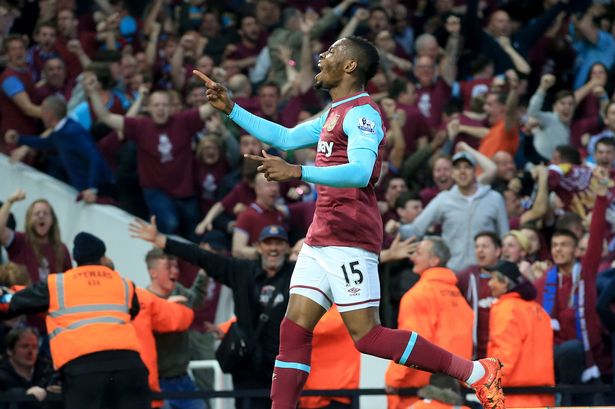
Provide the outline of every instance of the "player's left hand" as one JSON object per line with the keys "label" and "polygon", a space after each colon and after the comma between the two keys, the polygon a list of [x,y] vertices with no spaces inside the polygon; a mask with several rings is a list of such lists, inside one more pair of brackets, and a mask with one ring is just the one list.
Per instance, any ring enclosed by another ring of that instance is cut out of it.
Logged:
{"label": "player's left hand", "polygon": [[269,155],[265,150],[262,150],[262,156],[247,154],[243,156],[245,157],[262,163],[257,169],[259,172],[263,173],[268,181],[274,181],[283,182],[301,179],[301,166],[297,165],[292,165],[288,163],[281,158],[273,155]]}
{"label": "player's left hand", "polygon": [[228,91],[225,87],[209,78],[208,76],[197,70],[193,70],[193,74],[203,81],[206,87],[207,87],[206,96],[212,107],[224,112],[229,115],[233,108],[234,103],[229,96]]}

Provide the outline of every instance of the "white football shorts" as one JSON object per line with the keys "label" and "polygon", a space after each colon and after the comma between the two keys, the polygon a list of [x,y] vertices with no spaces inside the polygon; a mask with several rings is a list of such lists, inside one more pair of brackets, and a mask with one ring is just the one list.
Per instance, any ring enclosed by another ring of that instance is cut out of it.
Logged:
{"label": "white football shorts", "polygon": [[306,297],[321,305],[327,311],[335,302],[340,312],[344,312],[373,307],[378,307],[380,303],[380,287],[378,271],[378,255],[360,248],[335,246],[312,247],[304,243],[298,257],[290,283],[290,294],[298,294]]}

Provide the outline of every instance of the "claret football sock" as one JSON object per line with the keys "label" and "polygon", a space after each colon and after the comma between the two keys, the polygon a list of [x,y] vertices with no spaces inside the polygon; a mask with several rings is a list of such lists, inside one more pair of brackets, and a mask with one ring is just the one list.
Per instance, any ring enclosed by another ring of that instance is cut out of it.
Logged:
{"label": "claret football sock", "polygon": [[272,409],[295,409],[297,406],[297,401],[310,372],[310,361],[312,345],[312,332],[304,328],[287,318],[284,318],[280,327],[280,344],[279,353],[276,358],[272,380],[271,396],[272,402]]}
{"label": "claret football sock", "polygon": [[471,376],[474,366],[473,362],[457,356],[437,346],[414,332],[386,328],[379,325],[374,328],[356,343],[357,349],[364,353],[395,361],[396,363],[434,373],[444,373],[462,381],[466,381]]}

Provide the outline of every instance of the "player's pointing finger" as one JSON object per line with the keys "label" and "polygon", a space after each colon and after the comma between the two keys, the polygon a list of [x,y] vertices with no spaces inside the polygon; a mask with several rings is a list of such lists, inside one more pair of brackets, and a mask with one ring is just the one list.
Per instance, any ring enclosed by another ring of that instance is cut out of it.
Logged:
{"label": "player's pointing finger", "polygon": [[257,161],[262,162],[266,159],[265,158],[257,155],[248,154],[244,154],[244,158],[251,159]]}
{"label": "player's pointing finger", "polygon": [[198,70],[192,70],[193,74],[200,78],[205,84],[208,88],[215,88],[217,84],[207,76],[203,73]]}

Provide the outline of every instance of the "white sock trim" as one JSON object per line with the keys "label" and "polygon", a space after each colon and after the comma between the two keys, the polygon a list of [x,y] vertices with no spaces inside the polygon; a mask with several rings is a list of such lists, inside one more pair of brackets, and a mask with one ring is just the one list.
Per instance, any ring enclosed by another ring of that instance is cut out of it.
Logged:
{"label": "white sock trim", "polygon": [[485,369],[481,363],[477,361],[473,361],[473,368],[470,376],[466,381],[470,386],[482,378],[485,374]]}

